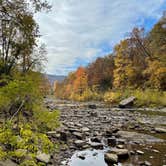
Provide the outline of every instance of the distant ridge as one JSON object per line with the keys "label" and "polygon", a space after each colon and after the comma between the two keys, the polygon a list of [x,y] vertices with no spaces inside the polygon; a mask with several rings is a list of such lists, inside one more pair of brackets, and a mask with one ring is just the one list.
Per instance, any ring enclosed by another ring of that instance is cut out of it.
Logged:
{"label": "distant ridge", "polygon": [[62,82],[66,77],[67,76],[60,75],[56,75],[46,74],[46,76],[50,82],[52,86],[55,81]]}

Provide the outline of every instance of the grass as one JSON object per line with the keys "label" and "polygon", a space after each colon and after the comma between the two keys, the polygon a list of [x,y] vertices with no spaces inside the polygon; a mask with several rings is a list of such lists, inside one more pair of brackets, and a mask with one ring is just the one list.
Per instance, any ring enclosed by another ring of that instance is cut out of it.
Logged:
{"label": "grass", "polygon": [[116,104],[120,101],[126,98],[131,96],[135,96],[136,98],[135,106],[136,105],[138,107],[165,107],[166,105],[166,93],[165,91],[161,91],[149,89],[143,90],[138,89],[134,90],[128,89],[129,90],[119,91],[121,90],[106,92],[104,96],[104,101],[111,104],[117,103]]}

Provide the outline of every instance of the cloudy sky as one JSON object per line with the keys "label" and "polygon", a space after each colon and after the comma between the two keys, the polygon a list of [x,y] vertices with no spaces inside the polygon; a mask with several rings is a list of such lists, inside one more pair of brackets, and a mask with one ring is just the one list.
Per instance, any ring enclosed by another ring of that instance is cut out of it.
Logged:
{"label": "cloudy sky", "polygon": [[39,24],[42,37],[41,38],[42,42],[46,43],[47,47],[48,55],[47,54],[48,62],[46,68],[46,72],[50,74],[65,75],[69,72],[74,70],[80,65],[84,66],[95,59],[97,57],[105,55],[111,52],[114,45],[118,42],[125,37],[126,33],[131,31],[133,27],[138,26],[143,26],[148,30],[154,25],[161,16],[164,10],[166,10],[166,0],[48,0],[53,7],[51,13],[41,13],[36,16],[36,19]]}

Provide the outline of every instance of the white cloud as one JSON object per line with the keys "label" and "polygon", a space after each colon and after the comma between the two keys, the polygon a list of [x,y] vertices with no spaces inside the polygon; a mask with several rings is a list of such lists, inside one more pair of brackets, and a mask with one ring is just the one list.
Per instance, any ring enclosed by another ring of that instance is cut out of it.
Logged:
{"label": "white cloud", "polygon": [[136,25],[143,24],[145,19],[149,18],[153,18],[158,19],[162,13],[160,9],[166,0],[98,0],[54,0],[50,1],[53,6],[52,11],[48,14],[42,13],[37,15],[36,18],[39,23],[42,36],[42,40],[47,44],[48,54],[48,63],[46,71],[53,74],[65,74],[72,70],[77,66],[76,61],[83,64],[91,61],[95,57],[103,54],[101,46],[102,43],[109,43],[111,46],[116,43],[123,38],[125,33],[130,31]]}

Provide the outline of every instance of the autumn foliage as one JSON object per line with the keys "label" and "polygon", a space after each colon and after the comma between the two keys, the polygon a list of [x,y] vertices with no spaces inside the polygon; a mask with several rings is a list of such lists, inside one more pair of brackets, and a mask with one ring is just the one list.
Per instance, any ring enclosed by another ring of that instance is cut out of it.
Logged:
{"label": "autumn foliage", "polygon": [[[57,97],[69,99],[79,100],[102,99],[112,101],[119,98],[123,91],[127,89],[134,90],[138,89],[142,91],[146,89],[154,89],[158,91],[166,91],[166,25],[166,18],[163,16],[154,26],[150,32],[148,33],[145,32],[144,28],[134,28],[127,38],[126,38],[116,45],[115,46],[113,52],[107,56],[98,58],[93,62],[86,67],[80,67],[74,72],[70,73],[66,79],[62,83],[58,83],[55,93]],[[150,94],[151,90],[147,92]]]}

